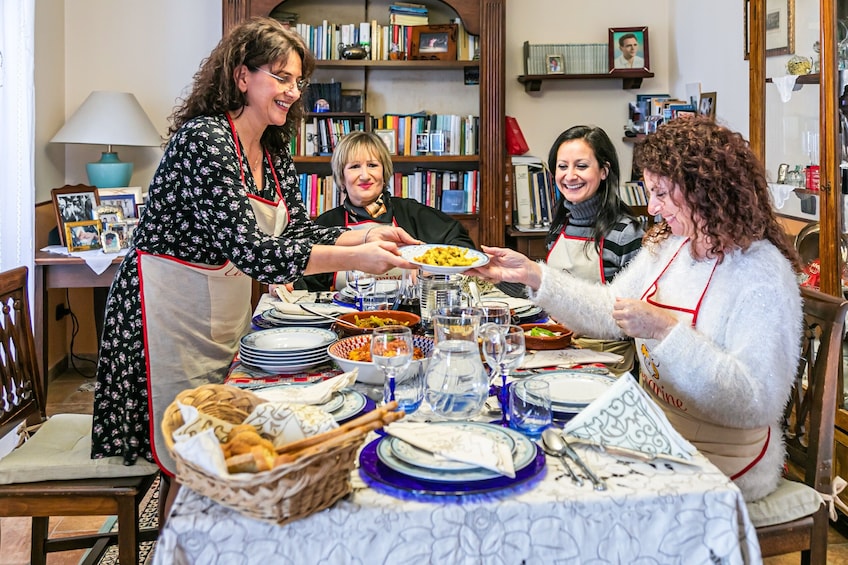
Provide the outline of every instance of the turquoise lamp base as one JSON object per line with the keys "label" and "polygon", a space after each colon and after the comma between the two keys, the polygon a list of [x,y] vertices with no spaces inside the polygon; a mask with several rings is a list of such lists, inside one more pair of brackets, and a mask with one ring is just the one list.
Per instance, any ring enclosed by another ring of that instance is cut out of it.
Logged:
{"label": "turquoise lamp base", "polygon": [[89,163],[86,166],[89,182],[94,186],[98,188],[104,188],[125,187],[129,186],[130,181],[134,165],[130,162],[123,162],[119,160],[116,152],[103,152],[100,161]]}

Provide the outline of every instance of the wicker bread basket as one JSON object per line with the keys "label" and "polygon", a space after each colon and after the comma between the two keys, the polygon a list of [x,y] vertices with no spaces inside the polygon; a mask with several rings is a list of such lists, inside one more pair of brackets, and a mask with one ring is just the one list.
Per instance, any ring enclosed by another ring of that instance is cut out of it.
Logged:
{"label": "wicker bread basket", "polygon": [[210,473],[199,466],[182,458],[174,450],[173,432],[184,424],[177,402],[194,406],[201,412],[235,424],[241,423],[257,405],[266,402],[253,393],[228,385],[204,385],[180,393],[164,414],[162,425],[167,446],[177,465],[177,478],[180,483],[199,493],[248,516],[283,524],[302,518],[328,507],[351,491],[350,474],[354,468],[357,451],[365,437],[365,433],[322,451],[301,457],[290,463],[279,465],[268,471],[259,472],[244,480],[229,480]]}

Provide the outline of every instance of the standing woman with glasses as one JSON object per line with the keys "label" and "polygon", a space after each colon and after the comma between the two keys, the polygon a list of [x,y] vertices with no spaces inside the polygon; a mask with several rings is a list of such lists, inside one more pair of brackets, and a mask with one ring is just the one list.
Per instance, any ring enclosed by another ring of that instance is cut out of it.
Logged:
{"label": "standing woman with glasses", "polygon": [[303,114],[301,95],[314,68],[314,58],[298,35],[270,18],[255,18],[236,27],[218,44],[195,75],[192,91],[171,116],[170,137],[151,183],[145,212],[134,234],[134,243],[121,266],[109,293],[95,391],[92,457],[122,456],[128,466],[140,457],[156,462],[170,475],[176,467],[168,455],[161,432],[161,415],[179,391],[209,382],[222,383],[241,337],[250,330],[252,278],[265,283],[285,283],[309,274],[357,268],[380,274],[394,267],[413,268],[397,254],[398,245],[419,243],[402,229],[387,225],[364,233],[312,224],[301,200],[289,145]]}

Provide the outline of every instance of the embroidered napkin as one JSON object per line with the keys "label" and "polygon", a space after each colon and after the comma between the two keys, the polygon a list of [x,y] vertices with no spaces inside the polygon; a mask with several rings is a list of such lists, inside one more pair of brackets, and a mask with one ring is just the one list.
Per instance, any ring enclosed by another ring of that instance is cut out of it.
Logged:
{"label": "embroidered napkin", "polygon": [[516,478],[511,448],[506,444],[472,431],[433,425],[425,423],[403,422],[395,422],[383,428],[387,433],[425,451],[453,460],[475,465],[493,471],[511,478]]}
{"label": "embroidered napkin", "polygon": [[663,454],[690,460],[697,450],[673,428],[660,407],[656,404],[633,378],[625,375],[603,393],[566,424],[563,433],[605,445],[621,447],[650,454]]}
{"label": "embroidered napkin", "polygon": [[323,404],[331,400],[334,393],[353,385],[357,377],[358,367],[353,370],[320,382],[305,386],[283,386],[265,389],[260,389],[253,392],[267,401],[314,405]]}
{"label": "embroidered napkin", "polygon": [[619,362],[624,358],[620,355],[608,352],[599,352],[588,349],[572,348],[557,350],[541,350],[526,354],[523,362],[518,368],[528,369],[548,367],[561,367],[568,368],[580,364],[589,364],[594,363],[613,364]]}

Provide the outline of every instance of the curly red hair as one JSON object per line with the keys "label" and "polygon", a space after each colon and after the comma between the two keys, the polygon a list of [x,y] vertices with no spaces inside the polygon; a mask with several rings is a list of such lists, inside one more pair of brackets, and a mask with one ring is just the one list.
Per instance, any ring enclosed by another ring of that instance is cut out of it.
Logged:
{"label": "curly red hair", "polygon": [[[702,221],[701,228],[711,245],[709,252],[721,261],[725,254],[735,249],[747,249],[753,242],[765,239],[773,243],[798,271],[800,264],[798,254],[790,243],[773,210],[764,167],[747,142],[740,134],[716,123],[712,118],[698,117],[675,119],[659,127],[656,132],[645,137],[635,146],[633,162],[636,167],[668,179],[679,188],[682,196],[691,209]],[[646,242],[660,240],[670,234],[662,222],[646,234]]]}

